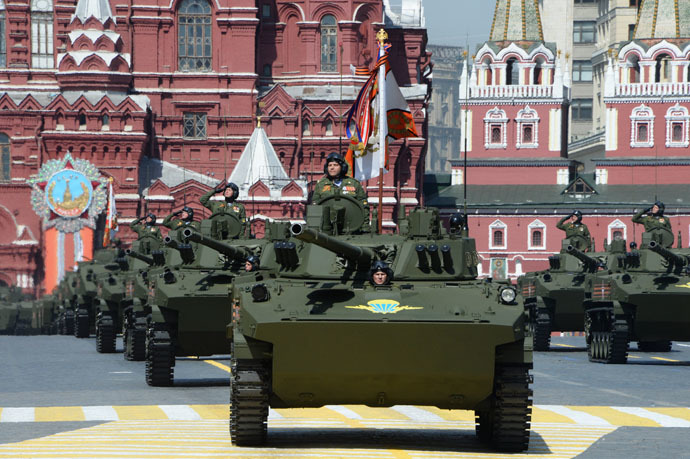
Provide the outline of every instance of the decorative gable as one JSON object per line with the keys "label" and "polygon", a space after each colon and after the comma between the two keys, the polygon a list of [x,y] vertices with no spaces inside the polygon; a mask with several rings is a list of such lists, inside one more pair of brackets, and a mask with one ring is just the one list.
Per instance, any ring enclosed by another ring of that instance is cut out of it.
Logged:
{"label": "decorative gable", "polygon": [[577,177],[569,184],[561,194],[591,195],[598,194],[595,188],[582,177]]}
{"label": "decorative gable", "polygon": [[263,182],[259,180],[250,187],[248,191],[248,197],[270,197],[270,189]]}
{"label": "decorative gable", "polygon": [[281,197],[289,197],[304,198],[304,192],[300,186],[293,180],[284,187],[281,191]]}

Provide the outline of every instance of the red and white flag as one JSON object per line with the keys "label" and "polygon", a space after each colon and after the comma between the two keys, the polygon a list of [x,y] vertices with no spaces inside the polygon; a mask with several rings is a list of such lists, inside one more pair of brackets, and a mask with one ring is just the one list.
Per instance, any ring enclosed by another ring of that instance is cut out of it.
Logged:
{"label": "red and white flag", "polygon": [[115,201],[113,191],[112,180],[109,183],[109,191],[107,211],[106,222],[104,233],[103,242],[103,247],[108,247],[108,246],[118,230],[117,214]]}

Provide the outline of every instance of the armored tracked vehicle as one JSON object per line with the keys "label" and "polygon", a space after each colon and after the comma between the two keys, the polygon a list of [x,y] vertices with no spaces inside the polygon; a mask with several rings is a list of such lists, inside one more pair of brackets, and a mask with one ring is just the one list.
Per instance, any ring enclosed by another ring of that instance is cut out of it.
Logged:
{"label": "armored tracked vehicle", "polygon": [[112,262],[103,264],[104,270],[96,276],[97,294],[93,301],[95,316],[96,348],[99,353],[114,353],[116,349],[116,338],[118,330],[122,328],[124,308],[130,305],[125,298],[125,288],[124,277],[130,268],[129,263],[124,250],[118,250],[116,258]]}
{"label": "armored tracked vehicle", "polygon": [[57,329],[57,333],[61,335],[74,335],[74,319],[75,307],[77,295],[76,291],[78,275],[76,271],[68,271],[55,289],[57,316],[56,321]]}
{"label": "armored tracked vehicle", "polygon": [[244,238],[244,226],[234,213],[218,213],[201,222],[200,233],[189,226],[173,231],[166,238],[166,243],[179,252],[179,264],[149,270],[147,278],[149,291],[148,305],[151,309],[146,338],[146,382],[153,386],[168,386],[173,384],[173,372],[176,356],[204,356],[230,353],[230,345],[226,336],[226,327],[230,320],[231,310],[228,297],[229,288],[234,277],[243,271],[246,257],[251,254],[259,255],[264,241]]}
{"label": "armored tracked vehicle", "polygon": [[96,316],[95,305],[98,292],[98,286],[97,279],[101,276],[106,275],[111,271],[119,269],[116,258],[121,258],[121,249],[113,248],[95,250],[93,260],[80,262],[78,266],[76,278],[76,285],[74,288],[75,297],[73,301],[74,309],[74,335],[78,338],[87,338],[95,328]]}
{"label": "armored tracked vehicle", "polygon": [[611,246],[611,256],[615,255],[615,264],[611,258],[608,271],[601,271],[589,279],[587,287],[591,297],[585,304],[586,311],[585,326],[588,352],[590,361],[605,363],[626,363],[630,341],[637,341],[640,351],[670,352],[672,340],[686,341],[690,339],[690,253],[687,249],[671,249],[673,235],[663,227],[655,231],[643,233],[639,251],[634,243],[627,253],[624,240]]}
{"label": "armored tracked vehicle", "polygon": [[18,303],[22,298],[21,289],[13,286],[0,286],[0,334],[10,335],[15,334],[19,312],[18,309]]}
{"label": "armored tracked vehicle", "polygon": [[[230,434],[235,445],[260,445],[266,441],[268,408],[318,407],[330,404],[362,404],[373,407],[389,407],[395,405],[423,405],[475,411],[478,437],[501,451],[522,451],[527,448],[530,428],[532,351],[526,337],[526,319],[523,308],[518,305],[514,287],[476,280],[478,259],[475,243],[460,226],[452,228],[449,235],[442,229],[437,209],[417,208],[399,222],[401,234],[383,235],[368,231],[363,204],[346,196],[330,196],[316,206],[308,206],[306,224],[293,224],[290,239],[272,233],[261,258],[261,271],[238,277],[233,284],[233,313],[228,335],[232,336]],[[374,285],[369,267],[383,263],[390,267],[389,283]]]}
{"label": "armored tracked vehicle", "polygon": [[548,270],[528,273],[519,277],[517,282],[519,295],[521,294],[524,306],[529,316],[529,325],[533,341],[533,349],[537,351],[549,351],[552,331],[575,332],[584,332],[584,318],[585,282],[588,275],[597,272],[604,264],[602,260],[604,253],[585,253],[586,239],[574,236],[563,240],[560,253],[549,257],[549,266]]}

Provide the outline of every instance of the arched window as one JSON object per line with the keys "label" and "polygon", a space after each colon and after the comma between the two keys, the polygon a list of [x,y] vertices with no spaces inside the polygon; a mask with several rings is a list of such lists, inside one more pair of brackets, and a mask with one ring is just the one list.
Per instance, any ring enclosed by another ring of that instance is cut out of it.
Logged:
{"label": "arched window", "polygon": [[501,221],[496,219],[489,227],[489,249],[506,249],[506,244],[507,236],[506,238],[507,226]]}
{"label": "arched window", "polygon": [[0,10],[0,67],[6,67],[6,31],[5,14],[5,10]]}
{"label": "arched window", "polygon": [[493,232],[493,246],[503,246],[503,230],[501,229],[494,229]]}
{"label": "arched window", "polygon": [[310,136],[311,134],[311,125],[309,120],[308,119],[304,119],[302,125],[302,135],[305,136]]}
{"label": "arched window", "polygon": [[32,58],[31,62],[33,68],[54,68],[53,23],[53,9],[52,0],[32,0],[31,5],[31,54]]}
{"label": "arched window", "polygon": [[630,70],[630,83],[641,83],[640,76],[640,70],[639,57],[634,54],[630,60],[631,65]]}
{"label": "arched window", "polygon": [[545,250],[546,230],[546,225],[538,219],[528,225],[528,250]]}
{"label": "arched window", "polygon": [[79,130],[86,130],[87,128],[87,121],[86,116],[84,113],[80,113],[78,116]]}
{"label": "arched window", "polygon": [[534,68],[533,75],[533,79],[532,84],[535,85],[541,85],[542,83],[542,69],[543,71],[542,65],[543,63],[541,59],[538,59]]}
{"label": "arched window", "polygon": [[206,0],[183,0],[178,11],[178,62],[179,70],[193,72],[210,72],[212,68],[212,44],[211,21],[211,6]]}
{"label": "arched window", "polygon": [[666,147],[687,148],[690,144],[690,114],[687,108],[677,103],[674,106],[669,108],[666,115],[666,124],[667,128],[666,137]]}
{"label": "arched window", "polygon": [[333,134],[333,121],[329,119],[325,122],[325,134],[328,136],[332,136]]}
{"label": "arched window", "polygon": [[654,147],[654,119],[655,117],[650,107],[643,104],[632,110],[631,119],[631,148],[650,147]]}
{"label": "arched window", "polygon": [[325,15],[322,19],[320,24],[321,42],[321,72],[337,72],[337,26],[335,17],[331,15]]}
{"label": "arched window", "polygon": [[11,179],[10,168],[10,141],[7,135],[0,133],[0,181],[8,181]]}
{"label": "arched window", "polygon": [[666,54],[662,54],[656,58],[655,82],[669,82],[671,73],[671,57]]}
{"label": "arched window", "polygon": [[519,74],[520,70],[517,64],[517,60],[514,58],[512,58],[507,61],[506,74],[506,85],[519,85]]}
{"label": "arched window", "polygon": [[101,117],[101,130],[102,130],[106,131],[110,129],[110,118],[108,114],[104,112]]}
{"label": "arched window", "polygon": [[541,230],[533,230],[532,235],[532,246],[534,247],[538,247],[543,245],[543,235]]}

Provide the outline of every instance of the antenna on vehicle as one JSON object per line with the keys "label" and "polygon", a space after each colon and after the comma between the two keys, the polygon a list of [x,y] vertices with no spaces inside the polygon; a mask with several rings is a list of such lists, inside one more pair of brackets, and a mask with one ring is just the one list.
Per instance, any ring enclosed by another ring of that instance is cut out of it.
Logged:
{"label": "antenna on vehicle", "polygon": [[[468,122],[469,83],[470,79],[469,75],[470,69],[466,68],[464,72],[466,76],[465,83],[464,124],[463,128],[464,140],[463,183],[463,205],[465,217],[465,225],[467,226],[468,215],[467,208],[467,164],[468,142],[468,137],[469,133],[467,132]],[[469,45],[469,33],[466,39],[466,48],[462,56],[466,58],[464,64],[467,68],[469,65],[468,55]]]}

